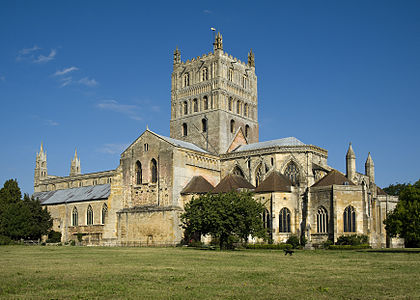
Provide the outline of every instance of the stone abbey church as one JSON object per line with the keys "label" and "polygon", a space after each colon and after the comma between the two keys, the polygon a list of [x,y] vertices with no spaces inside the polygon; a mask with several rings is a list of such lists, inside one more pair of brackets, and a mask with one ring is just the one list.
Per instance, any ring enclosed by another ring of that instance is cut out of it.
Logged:
{"label": "stone abbey church", "polygon": [[249,52],[246,63],[224,52],[221,34],[216,34],[212,52],[183,62],[178,48],[174,51],[171,87],[171,106],[170,137],[163,136],[147,129],[121,154],[119,166],[114,170],[83,174],[77,152],[71,162],[70,175],[65,177],[49,175],[47,169],[47,157],[42,145],[36,159],[34,182],[34,194],[50,212],[53,218],[53,229],[62,232],[62,242],[74,240],[81,236],[85,245],[176,245],[184,237],[180,224],[180,216],[186,203],[194,196],[206,193],[220,193],[244,189],[254,191],[256,200],[261,201],[266,207],[263,220],[275,243],[285,241],[291,235],[305,236],[309,244],[315,246],[329,239],[335,242],[340,235],[367,234],[373,247],[395,246],[398,241],[387,237],[383,223],[386,213],[395,207],[398,199],[388,195],[375,185],[374,164],[371,155],[367,155],[364,174],[356,171],[356,156],[350,144],[346,157],[346,174],[327,165],[328,151],[319,147],[306,144],[293,137],[259,142],[257,81],[253,51]]}

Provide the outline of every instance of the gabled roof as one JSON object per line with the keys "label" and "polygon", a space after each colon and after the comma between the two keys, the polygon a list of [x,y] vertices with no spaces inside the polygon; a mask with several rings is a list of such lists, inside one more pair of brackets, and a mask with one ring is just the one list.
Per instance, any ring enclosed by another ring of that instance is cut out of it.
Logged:
{"label": "gabled roof", "polygon": [[355,185],[355,184],[340,172],[334,169],[331,171],[325,176],[312,185],[312,187],[322,186],[339,185]]}
{"label": "gabled roof", "polygon": [[43,205],[48,205],[66,203],[106,199],[110,196],[110,184],[103,184],[101,185],[97,185],[82,187],[60,190],[45,192],[37,192],[33,194],[34,197],[39,199]]}
{"label": "gabled roof", "polygon": [[219,184],[215,187],[212,193],[225,193],[238,190],[239,189],[248,189],[252,190],[256,188],[244,178],[238,175],[230,174],[229,174],[221,180]]}
{"label": "gabled roof", "polygon": [[194,176],[181,192],[181,194],[202,194],[207,193],[213,190],[214,186],[205,179],[204,177],[200,176]]}
{"label": "gabled roof", "polygon": [[255,192],[290,192],[291,190],[291,186],[292,184],[289,178],[277,171],[272,171],[266,178],[265,180],[261,182],[259,186],[255,189]]}
{"label": "gabled roof", "polygon": [[233,151],[234,152],[244,151],[255,150],[274,147],[279,146],[304,146],[305,144],[296,138],[294,137],[289,137],[280,139],[249,144],[247,145],[242,145]]}

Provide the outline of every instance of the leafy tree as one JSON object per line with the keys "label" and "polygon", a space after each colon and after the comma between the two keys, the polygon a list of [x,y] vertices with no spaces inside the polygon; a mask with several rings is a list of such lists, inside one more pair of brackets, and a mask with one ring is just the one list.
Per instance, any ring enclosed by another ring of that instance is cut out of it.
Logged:
{"label": "leafy tree", "polygon": [[409,184],[399,192],[399,201],[395,209],[387,217],[384,222],[386,230],[391,237],[399,236],[405,239],[405,247],[420,247],[420,180],[413,184],[414,185]]}
{"label": "leafy tree", "polygon": [[230,248],[234,240],[239,238],[246,242],[249,235],[255,237],[266,238],[266,230],[264,229],[261,217],[264,209],[262,204],[254,200],[251,193],[247,192],[233,192],[222,194],[207,194],[191,200],[185,207],[185,211],[181,216],[182,226],[185,230],[186,236],[192,236],[198,233],[198,236],[210,234],[213,237],[219,240],[220,249]]}
{"label": "leafy tree", "polygon": [[40,202],[26,194],[25,193],[23,201],[21,198],[21,192],[16,180],[8,180],[0,190],[0,236],[4,236],[14,240],[23,239],[38,239],[43,235],[47,234],[52,226],[52,220],[50,215],[46,208],[43,209]]}
{"label": "leafy tree", "polygon": [[388,195],[399,196],[400,192],[410,184],[404,183],[402,184],[398,183],[394,183],[396,184],[392,184],[387,187],[383,188],[383,189]]}

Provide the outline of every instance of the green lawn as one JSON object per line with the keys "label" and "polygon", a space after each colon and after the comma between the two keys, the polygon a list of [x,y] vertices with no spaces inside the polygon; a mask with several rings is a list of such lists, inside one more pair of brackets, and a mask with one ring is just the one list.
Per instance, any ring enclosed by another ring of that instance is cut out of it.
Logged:
{"label": "green lawn", "polygon": [[251,250],[225,252],[175,248],[119,248],[55,246],[1,246],[0,251],[0,299],[136,299],[140,298],[157,299],[329,299],[420,299],[420,253],[377,253],[346,251],[298,251],[292,256],[284,256],[283,251]]}

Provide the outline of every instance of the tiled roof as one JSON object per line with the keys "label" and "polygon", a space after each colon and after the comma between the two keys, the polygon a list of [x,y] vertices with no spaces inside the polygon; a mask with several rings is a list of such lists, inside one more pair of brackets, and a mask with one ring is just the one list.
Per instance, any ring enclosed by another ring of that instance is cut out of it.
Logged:
{"label": "tiled roof", "polygon": [[82,187],[60,190],[45,192],[37,192],[33,194],[34,197],[39,199],[43,205],[48,205],[55,204],[76,202],[106,199],[109,197],[110,191],[110,184],[103,184],[101,185],[97,185]]}
{"label": "tiled roof", "polygon": [[339,185],[356,185],[340,172],[336,170],[332,170],[325,176],[312,185],[312,187],[322,186]]}
{"label": "tiled roof", "polygon": [[291,186],[292,184],[289,178],[277,171],[272,171],[266,178],[265,180],[261,182],[259,186],[255,189],[255,192],[290,192],[291,190]]}
{"label": "tiled roof", "polygon": [[166,141],[175,146],[188,149],[197,151],[205,153],[209,153],[208,152],[195,145],[191,143],[175,139],[156,134],[157,135]]}
{"label": "tiled roof", "polygon": [[236,175],[232,174],[229,174],[221,180],[219,184],[215,187],[212,193],[225,193],[238,190],[239,189],[247,189],[252,190],[256,188],[245,179],[241,176]]}
{"label": "tiled roof", "polygon": [[204,177],[200,176],[194,176],[181,192],[181,194],[202,194],[207,193],[214,189],[214,186],[205,179]]}
{"label": "tiled roof", "polygon": [[279,146],[304,146],[305,144],[296,138],[294,137],[289,137],[280,139],[261,142],[244,145],[239,146],[238,148],[233,151],[235,152],[244,151],[255,150],[274,147]]}

